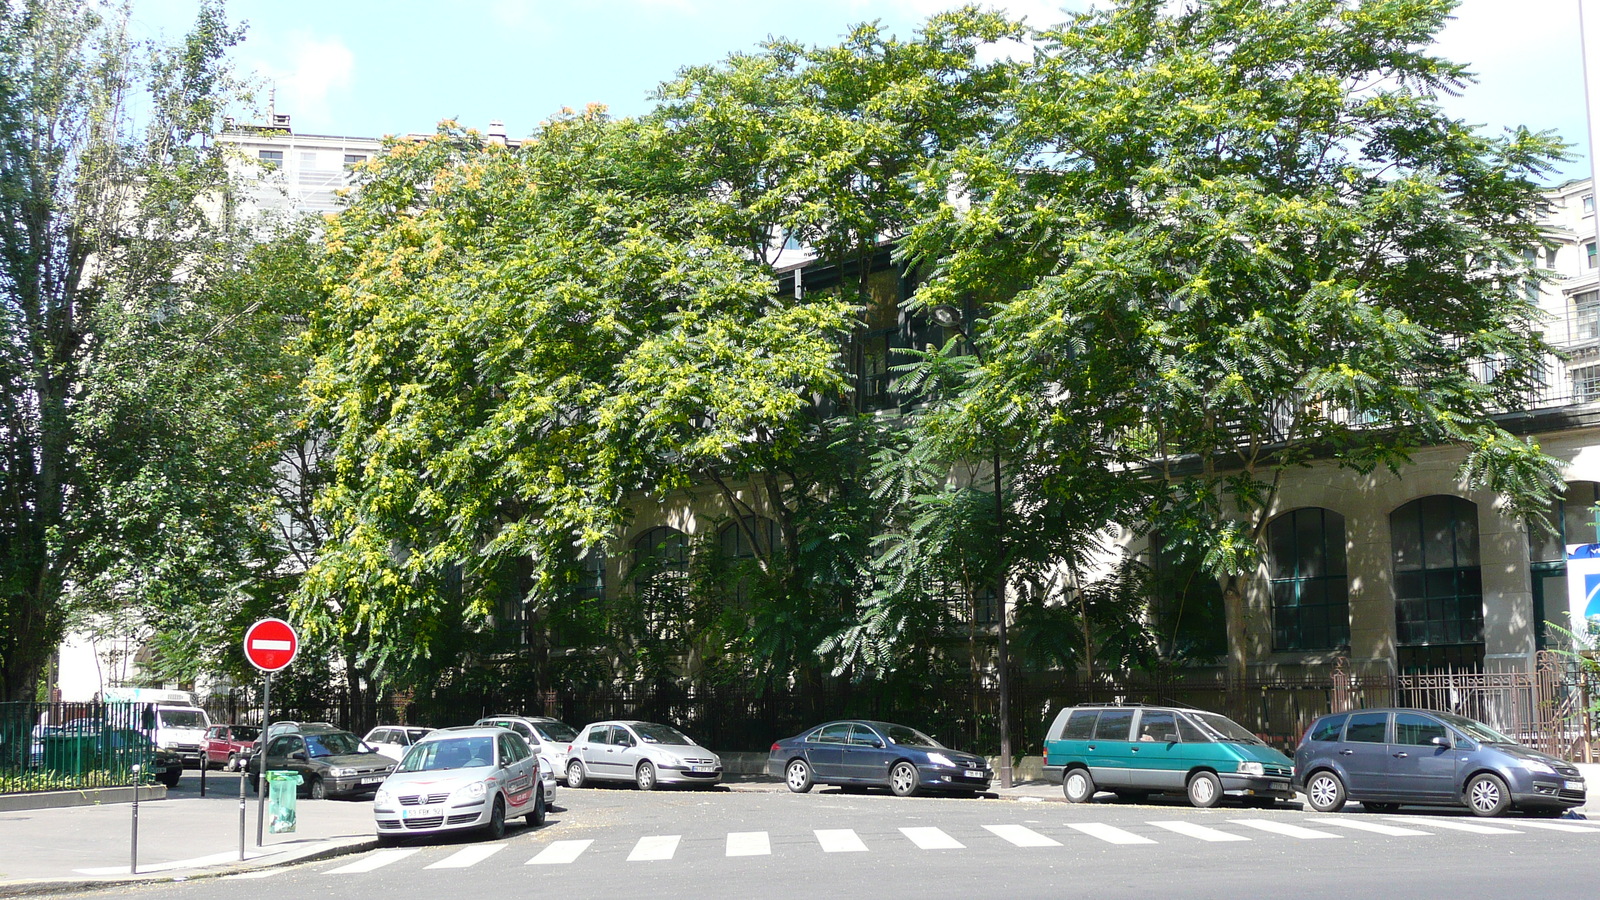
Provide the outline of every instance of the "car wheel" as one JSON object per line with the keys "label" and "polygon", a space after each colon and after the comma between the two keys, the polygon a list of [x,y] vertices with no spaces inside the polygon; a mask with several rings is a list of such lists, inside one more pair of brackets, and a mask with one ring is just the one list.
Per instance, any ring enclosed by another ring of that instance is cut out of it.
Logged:
{"label": "car wheel", "polygon": [[506,810],[503,798],[497,795],[492,808],[489,821],[485,827],[485,834],[492,840],[499,840],[504,837],[506,826]]}
{"label": "car wheel", "polygon": [[643,761],[636,770],[636,787],[642,791],[652,791],[657,785],[657,776],[656,769],[650,761]]}
{"label": "car wheel", "polygon": [[569,765],[567,771],[567,786],[570,788],[579,788],[583,786],[586,780],[584,771],[581,762],[574,760]]}
{"label": "car wheel", "polygon": [[1066,801],[1073,803],[1086,803],[1092,800],[1096,792],[1095,784],[1088,770],[1083,768],[1073,768],[1066,773],[1063,783],[1063,791]]}
{"label": "car wheel", "polygon": [[311,780],[308,789],[310,799],[315,800],[325,800],[328,795],[326,783],[322,778],[314,776]]}
{"label": "car wheel", "polygon": [[1467,784],[1465,794],[1468,806],[1475,815],[1483,817],[1492,817],[1501,815],[1510,806],[1510,797],[1505,782],[1496,775],[1489,773],[1482,773],[1473,777]]}
{"label": "car wheel", "polygon": [[225,770],[230,772],[237,771],[241,768],[237,754],[230,754],[225,765]]}
{"label": "car wheel", "polygon": [[1221,784],[1216,775],[1210,772],[1202,771],[1193,775],[1189,780],[1187,787],[1187,793],[1190,804],[1197,808],[1212,808],[1219,803],[1223,795]]}
{"label": "car wheel", "polygon": [[536,828],[541,826],[545,823],[547,809],[542,784],[536,790],[534,811],[525,815],[525,820],[528,826]]}
{"label": "car wheel", "polygon": [[1366,811],[1376,813],[1391,813],[1396,811],[1400,808],[1400,804],[1392,802],[1375,802],[1361,801],[1362,808]]}
{"label": "car wheel", "polygon": [[159,780],[169,789],[178,787],[182,771],[180,767],[163,772]]}
{"label": "car wheel", "polygon": [[890,771],[889,784],[891,791],[897,796],[906,797],[914,795],[917,791],[919,786],[919,778],[917,770],[911,763],[903,761],[894,765]]}
{"label": "car wheel", "polygon": [[797,758],[789,762],[785,772],[785,780],[789,790],[795,793],[807,793],[812,787],[814,782],[811,769],[805,760]]}
{"label": "car wheel", "polygon": [[1332,771],[1321,771],[1314,774],[1306,783],[1305,794],[1312,809],[1321,813],[1339,812],[1346,803],[1346,791],[1341,779]]}

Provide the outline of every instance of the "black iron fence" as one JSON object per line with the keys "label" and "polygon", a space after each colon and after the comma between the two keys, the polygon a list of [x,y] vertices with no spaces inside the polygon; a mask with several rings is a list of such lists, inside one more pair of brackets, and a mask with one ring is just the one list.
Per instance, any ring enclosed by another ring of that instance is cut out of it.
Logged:
{"label": "black iron fence", "polygon": [[0,704],[0,794],[120,786],[135,783],[135,765],[148,774],[153,756],[155,723],[141,704],[4,702]]}

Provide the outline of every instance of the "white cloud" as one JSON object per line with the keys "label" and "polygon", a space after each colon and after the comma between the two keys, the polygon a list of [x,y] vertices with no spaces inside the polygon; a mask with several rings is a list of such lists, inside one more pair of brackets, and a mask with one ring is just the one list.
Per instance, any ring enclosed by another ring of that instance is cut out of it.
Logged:
{"label": "white cloud", "polygon": [[335,97],[349,90],[354,80],[355,56],[339,37],[324,38],[300,32],[288,41],[286,59],[259,64],[258,72],[276,92],[276,106],[279,111],[291,113],[296,119],[314,122],[330,122],[334,120],[332,104]]}

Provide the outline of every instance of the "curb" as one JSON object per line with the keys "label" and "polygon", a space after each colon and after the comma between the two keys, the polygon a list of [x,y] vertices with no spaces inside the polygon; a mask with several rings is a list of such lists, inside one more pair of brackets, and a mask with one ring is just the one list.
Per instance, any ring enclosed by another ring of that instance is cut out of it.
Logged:
{"label": "curb", "polygon": [[101,878],[42,879],[0,883],[0,897],[28,897],[80,892],[124,886],[185,882],[216,879],[242,873],[326,860],[376,849],[379,845],[375,837],[284,859],[252,861],[202,869],[177,870],[146,875],[110,876]]}

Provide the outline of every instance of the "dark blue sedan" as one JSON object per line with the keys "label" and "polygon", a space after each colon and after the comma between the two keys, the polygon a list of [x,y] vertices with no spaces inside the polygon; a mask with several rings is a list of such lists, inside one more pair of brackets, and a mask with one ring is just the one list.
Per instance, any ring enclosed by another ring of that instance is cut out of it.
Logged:
{"label": "dark blue sedan", "polygon": [[792,792],[805,793],[816,783],[861,786],[886,786],[897,796],[910,796],[922,790],[957,791],[971,793],[987,789],[994,773],[982,757],[949,749],[912,727],[874,721],[836,721],[812,728],[800,735],[775,742],[770,749],[767,774],[782,778]]}

